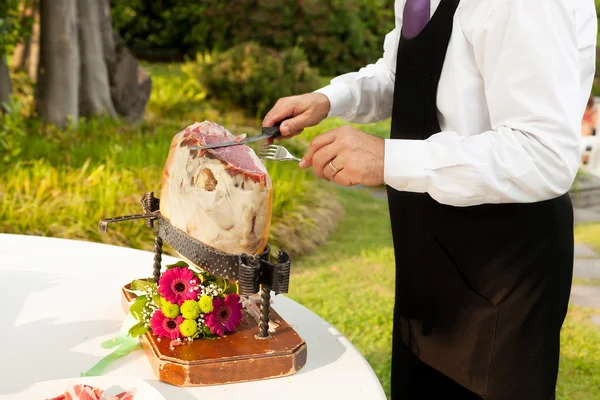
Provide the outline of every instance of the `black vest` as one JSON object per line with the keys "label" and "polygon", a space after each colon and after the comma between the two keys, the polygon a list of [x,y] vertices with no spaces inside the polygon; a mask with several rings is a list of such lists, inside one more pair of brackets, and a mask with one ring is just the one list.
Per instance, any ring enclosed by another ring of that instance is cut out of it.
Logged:
{"label": "black vest", "polygon": [[[458,385],[485,399],[553,399],[558,367],[559,333],[566,314],[573,267],[573,211],[568,195],[535,204],[491,204],[469,207],[455,207],[439,204],[428,195],[403,192],[387,187],[396,260],[396,300],[394,316],[394,345],[392,365],[392,395],[394,399],[422,399],[424,384],[419,388],[407,354],[449,378]],[[442,0],[429,23],[419,35],[411,40],[401,36],[397,61],[391,139],[423,140],[441,131],[436,102],[438,86],[459,0]]]}

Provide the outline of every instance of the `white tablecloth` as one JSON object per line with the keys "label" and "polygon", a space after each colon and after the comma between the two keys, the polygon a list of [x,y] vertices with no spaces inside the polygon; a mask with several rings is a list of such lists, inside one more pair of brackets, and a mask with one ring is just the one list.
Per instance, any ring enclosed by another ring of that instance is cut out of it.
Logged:
{"label": "white tablecloth", "polygon": [[[39,381],[77,377],[112,350],[99,347],[103,341],[113,338],[121,327],[125,314],[121,304],[121,287],[132,280],[150,276],[152,271],[153,253],[94,243],[29,236],[0,234],[0,342],[3,347],[0,353],[0,398],[8,399]],[[156,379],[144,354],[139,350],[117,361],[108,368],[104,375],[132,376],[142,378],[159,390],[165,398],[179,400],[204,399],[273,399],[281,397],[286,400],[304,399],[352,399],[371,400],[386,399],[381,386],[369,364],[350,342],[325,321],[307,309],[284,296],[274,297],[274,307],[307,342],[308,360],[305,366],[294,376],[248,383],[195,388],[181,388],[162,383]],[[177,261],[169,257],[163,257],[163,264]]]}

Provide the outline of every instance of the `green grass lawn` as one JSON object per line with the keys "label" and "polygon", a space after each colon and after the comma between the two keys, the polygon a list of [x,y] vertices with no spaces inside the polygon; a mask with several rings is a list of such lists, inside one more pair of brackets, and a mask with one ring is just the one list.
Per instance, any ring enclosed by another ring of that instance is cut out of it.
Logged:
{"label": "green grass lawn", "polygon": [[575,226],[575,241],[580,243],[584,243],[588,245],[593,248],[596,252],[600,254],[600,223],[586,223]]}
{"label": "green grass lawn", "polygon": [[[389,397],[390,375],[392,318],[394,291],[394,258],[386,202],[372,197],[366,190],[338,190],[346,215],[329,242],[316,253],[303,258],[294,264],[289,296],[323,317],[349,339],[368,360],[378,376]],[[592,311],[570,306],[562,337],[562,355],[557,396],[560,400],[600,399],[600,329],[590,323],[588,317]]]}
{"label": "green grass lawn", "polygon": [[573,284],[575,285],[592,286],[600,286],[600,279],[588,279],[578,278],[574,278],[573,280]]}

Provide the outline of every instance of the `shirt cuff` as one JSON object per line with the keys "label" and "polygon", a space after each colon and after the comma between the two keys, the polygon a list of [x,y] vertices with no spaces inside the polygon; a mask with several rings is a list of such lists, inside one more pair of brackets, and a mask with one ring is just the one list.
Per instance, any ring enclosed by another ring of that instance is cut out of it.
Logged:
{"label": "shirt cuff", "polygon": [[426,154],[425,149],[426,141],[420,140],[386,139],[385,144],[384,175],[384,182],[389,186],[399,191],[419,193],[424,193],[427,191],[426,160]]}
{"label": "shirt cuff", "polygon": [[338,83],[336,84],[331,84],[315,91],[315,92],[323,94],[330,100],[330,110],[327,117],[340,117],[348,112],[352,105],[352,94],[347,85]]}

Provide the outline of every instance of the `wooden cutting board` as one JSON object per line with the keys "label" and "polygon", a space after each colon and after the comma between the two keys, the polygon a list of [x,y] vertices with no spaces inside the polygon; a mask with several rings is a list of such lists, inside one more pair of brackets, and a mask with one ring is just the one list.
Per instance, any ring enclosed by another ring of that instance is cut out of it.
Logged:
{"label": "wooden cutting board", "polygon": [[[195,340],[185,345],[170,348],[170,339],[160,339],[149,332],[140,338],[142,346],[158,379],[167,383],[183,387],[218,385],[267,379],[293,375],[305,365],[307,358],[307,345],[294,329],[271,308],[270,319],[279,325],[269,339],[262,340],[254,338],[258,333],[258,326],[253,318],[246,315],[236,332],[214,340],[207,339]],[[136,295],[126,290],[131,288],[129,284],[122,288],[124,311],[129,312],[130,302],[135,301]]]}

